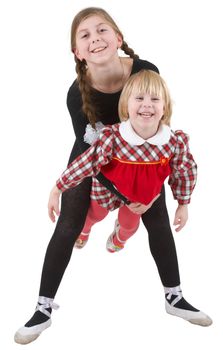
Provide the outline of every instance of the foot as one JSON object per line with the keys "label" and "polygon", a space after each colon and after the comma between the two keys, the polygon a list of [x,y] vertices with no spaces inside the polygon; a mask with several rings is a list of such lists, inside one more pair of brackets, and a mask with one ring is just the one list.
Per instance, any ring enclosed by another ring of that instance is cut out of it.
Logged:
{"label": "foot", "polygon": [[112,233],[108,238],[106,245],[106,249],[111,253],[117,252],[123,249],[124,248],[124,244],[125,242],[120,240],[119,236],[118,235],[120,227],[118,220],[116,220],[115,223],[114,231]]}
{"label": "foot", "polygon": [[74,247],[78,249],[82,249],[86,244],[88,240],[90,232],[88,233],[86,233],[82,232],[79,236],[74,245]]}
{"label": "foot", "polygon": [[193,324],[203,326],[209,326],[213,323],[210,317],[201,311],[195,308],[191,305],[183,298],[182,293],[180,289],[180,287],[174,287],[176,288],[165,288],[170,290],[172,289],[172,292],[170,291],[165,294],[165,308],[167,313],[171,315],[179,317]]}
{"label": "foot", "polygon": [[51,325],[51,313],[52,309],[57,309],[59,306],[53,303],[53,299],[43,297],[39,297],[39,300],[36,309],[36,311],[33,316],[23,327],[19,328],[14,337],[15,342],[19,344],[26,344],[30,343],[38,338],[41,333]]}
{"label": "foot", "polygon": [[50,318],[48,320],[44,322],[34,326],[29,327],[25,326],[24,326],[18,329],[19,330],[15,333],[14,340],[16,343],[25,345],[30,343],[37,339],[42,332],[49,327],[50,327],[51,323],[52,322]]}

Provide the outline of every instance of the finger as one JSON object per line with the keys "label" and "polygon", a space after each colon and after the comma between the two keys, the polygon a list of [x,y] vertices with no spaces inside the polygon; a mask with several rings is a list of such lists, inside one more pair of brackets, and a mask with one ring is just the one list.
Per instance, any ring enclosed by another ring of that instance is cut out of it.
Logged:
{"label": "finger", "polygon": [[135,213],[136,212],[142,209],[140,207],[142,206],[139,204],[136,205],[135,203],[134,206],[130,207],[128,205],[129,210],[130,210]]}
{"label": "finger", "polygon": [[155,196],[151,203],[153,204],[159,197],[160,196],[160,192],[157,196]]}
{"label": "finger", "polygon": [[131,203],[128,205],[132,208],[136,208],[140,206],[141,204],[137,202],[133,202],[135,203]]}
{"label": "finger", "polygon": [[128,209],[132,212],[133,211],[132,207],[131,207],[128,205],[127,204]]}
{"label": "finger", "polygon": [[157,196],[155,196],[149,204],[149,208],[148,206],[149,209],[158,198],[160,195],[159,193]]}
{"label": "finger", "polygon": [[175,231],[178,232],[182,229],[184,225],[179,224],[177,228],[175,228]]}
{"label": "finger", "polygon": [[178,224],[176,225],[178,225],[175,230],[177,232],[178,232],[185,226],[186,222],[180,221],[182,222],[178,222]]}
{"label": "finger", "polygon": [[175,228],[175,232],[179,232],[181,230],[181,226],[179,224],[179,226]]}
{"label": "finger", "polygon": [[59,206],[58,204],[57,204],[54,209],[55,212],[58,217],[60,215]]}
{"label": "finger", "polygon": [[141,209],[140,210],[136,210],[135,213],[135,214],[140,215],[141,215],[146,211]]}
{"label": "finger", "polygon": [[131,211],[135,214],[139,214],[141,213],[137,210],[133,210]]}
{"label": "finger", "polygon": [[128,205],[126,206],[131,210],[135,208],[135,204],[132,203]]}
{"label": "finger", "polygon": [[132,210],[133,213],[139,215],[141,215],[141,211],[139,210]]}
{"label": "finger", "polygon": [[173,225],[179,225],[181,221],[181,218],[177,216],[175,216],[174,220]]}
{"label": "finger", "polygon": [[48,210],[48,214],[52,222],[55,222],[55,217],[54,213],[53,208],[49,208]]}

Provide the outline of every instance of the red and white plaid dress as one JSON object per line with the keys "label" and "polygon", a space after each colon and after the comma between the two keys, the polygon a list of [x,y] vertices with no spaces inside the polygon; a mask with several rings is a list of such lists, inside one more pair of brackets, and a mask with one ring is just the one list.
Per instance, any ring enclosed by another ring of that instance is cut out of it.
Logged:
{"label": "red and white plaid dress", "polygon": [[118,197],[103,186],[95,177],[101,171],[115,186],[120,192],[132,202],[136,202],[147,204],[159,193],[166,178],[169,176],[169,182],[175,199],[181,204],[188,204],[196,182],[197,172],[197,166],[190,152],[188,142],[188,136],[181,130],[174,132],[166,125],[161,125],[156,135],[146,140],[137,135],[132,128],[129,119],[128,121],[113,125],[104,127],[101,131],[98,138],[93,145],[71,163],[57,182],[57,187],[62,191],[78,185],[86,177],[93,177],[91,195],[91,199],[96,200],[98,204],[110,210],[113,210],[125,204]]}

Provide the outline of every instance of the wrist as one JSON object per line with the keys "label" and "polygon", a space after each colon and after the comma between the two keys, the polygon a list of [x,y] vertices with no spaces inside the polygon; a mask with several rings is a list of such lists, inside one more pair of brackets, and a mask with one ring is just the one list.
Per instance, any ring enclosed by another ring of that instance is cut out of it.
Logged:
{"label": "wrist", "polygon": [[53,188],[53,193],[57,195],[60,195],[62,192],[60,188],[59,189],[57,185],[56,184]]}
{"label": "wrist", "polygon": [[179,204],[178,202],[178,207],[188,207],[188,204]]}

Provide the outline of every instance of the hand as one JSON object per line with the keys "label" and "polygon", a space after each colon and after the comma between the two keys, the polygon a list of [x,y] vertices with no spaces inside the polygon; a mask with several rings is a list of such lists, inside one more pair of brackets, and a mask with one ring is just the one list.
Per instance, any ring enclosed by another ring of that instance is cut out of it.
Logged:
{"label": "hand", "polygon": [[174,220],[173,225],[176,226],[177,226],[175,230],[177,232],[179,232],[185,225],[188,219],[188,209],[187,205],[178,205],[178,207],[176,211]]}
{"label": "hand", "polygon": [[59,208],[60,190],[56,187],[58,186],[54,186],[50,193],[48,204],[48,214],[52,222],[55,222],[55,213],[58,217],[60,213]]}
{"label": "hand", "polygon": [[154,197],[152,201],[147,205],[146,205],[139,203],[132,203],[126,206],[131,210],[129,211],[131,211],[136,214],[141,215],[144,213],[150,208],[160,195],[159,193],[156,197]]}

